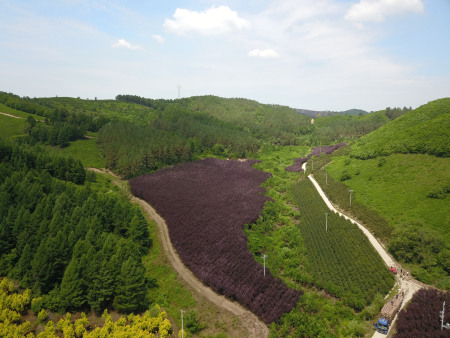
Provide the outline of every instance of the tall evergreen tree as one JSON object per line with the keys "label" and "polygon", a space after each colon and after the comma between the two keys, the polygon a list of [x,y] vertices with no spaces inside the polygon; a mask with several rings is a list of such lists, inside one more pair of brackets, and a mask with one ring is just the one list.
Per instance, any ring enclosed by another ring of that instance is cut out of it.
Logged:
{"label": "tall evergreen tree", "polygon": [[131,257],[122,263],[116,295],[114,307],[120,312],[129,313],[143,311],[149,307],[148,290],[146,284],[145,271],[144,267],[132,257]]}

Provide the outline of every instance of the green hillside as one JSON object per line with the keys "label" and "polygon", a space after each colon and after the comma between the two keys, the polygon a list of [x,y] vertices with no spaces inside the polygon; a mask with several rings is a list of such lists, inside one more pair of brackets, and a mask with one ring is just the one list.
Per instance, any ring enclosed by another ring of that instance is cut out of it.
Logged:
{"label": "green hillside", "polygon": [[354,157],[364,159],[373,158],[379,156],[384,156],[396,153],[420,153],[446,157],[450,156],[450,98],[445,98],[433,101],[403,115],[368,135],[362,138],[354,145],[352,153]]}
{"label": "green hillside", "polygon": [[[450,99],[446,98],[431,102],[401,116],[356,141],[351,147],[350,155],[335,157],[331,164],[324,168],[339,186],[345,184],[346,188],[340,191],[354,190],[355,205],[360,204],[375,212],[388,222],[393,231],[389,235],[377,233],[384,241],[395,258],[411,271],[414,276],[426,283],[434,284],[441,288],[450,289],[450,227],[450,205],[447,200],[450,189],[450,114]],[[353,211],[348,205],[348,195],[344,193],[341,201],[334,201],[344,208],[348,208]],[[377,229],[376,224],[369,225],[373,230]],[[325,172],[322,178],[317,174],[324,184]]]}
{"label": "green hillside", "polygon": [[[365,114],[319,117],[313,125],[310,118],[284,106],[261,104],[255,101],[239,98],[228,99],[212,96],[204,96],[170,100],[144,98],[131,95],[118,95],[115,100],[85,100],[78,98],[31,98],[0,92],[0,111],[17,117],[0,115],[0,137],[11,150],[6,160],[0,157],[0,195],[7,203],[0,204],[1,240],[0,273],[7,274],[42,296],[46,307],[55,310],[87,310],[107,306],[120,310],[121,304],[114,301],[114,293],[109,292],[105,302],[92,298],[94,288],[100,288],[94,266],[120,254],[119,269],[128,259],[124,250],[137,250],[134,265],[142,261],[148,284],[141,289],[168,312],[174,318],[182,307],[198,311],[200,321],[210,326],[202,333],[228,333],[233,322],[191,296],[179,283],[175,274],[167,263],[154,227],[149,227],[151,241],[141,248],[121,247],[119,243],[148,240],[142,215],[120,195],[129,195],[122,180],[119,189],[110,183],[120,181],[112,175],[103,176],[85,172],[84,183],[77,179],[77,169],[85,167],[108,168],[125,179],[165,167],[212,156],[220,158],[255,158],[262,161],[256,167],[273,175],[264,185],[273,201],[266,205],[258,221],[245,227],[249,249],[262,264],[261,254],[267,254],[267,268],[287,284],[304,292],[295,309],[271,326],[272,336],[362,336],[372,330],[371,322],[383,305],[383,297],[392,285],[392,276],[361,234],[339,218],[329,217],[330,232],[324,235],[322,223],[325,207],[307,180],[299,180],[299,174],[283,170],[297,158],[309,153],[312,146],[344,141],[351,144],[336,155],[314,158],[314,176],[326,190],[339,185],[343,199],[334,202],[347,210],[349,187],[355,191],[351,214],[359,204],[368,219],[379,225],[367,224],[384,242],[396,259],[417,278],[442,288],[450,288],[449,272],[450,248],[448,195],[450,184],[448,175],[450,158],[425,154],[393,154],[379,158],[356,156],[357,152],[376,149],[402,138],[422,138],[434,132],[427,148],[444,149],[448,130],[448,99],[438,100],[412,112],[388,110]],[[64,263],[57,272],[44,267],[57,253],[64,253]],[[66,252],[58,244],[65,233],[71,249]],[[39,289],[31,278],[39,272]],[[110,236],[117,244],[107,250]],[[361,258],[357,265],[349,263],[355,256]],[[114,275],[118,283],[126,276]],[[40,194],[28,194],[30,187]],[[48,200],[39,199],[40,195],[49,195]],[[119,218],[120,210],[124,210],[123,221]],[[64,202],[64,208],[51,208]],[[62,220],[62,209],[68,214]],[[73,300],[72,288],[78,296]]]}
{"label": "green hillside", "polygon": [[385,110],[373,113],[361,115],[340,115],[326,116],[315,119],[313,125],[311,126],[312,130],[311,139],[314,144],[329,144],[336,141],[341,142],[350,138],[359,137],[367,134],[379,128],[389,122],[389,118],[385,114]]}
{"label": "green hillside", "polygon": [[146,106],[134,103],[123,102],[116,100],[88,100],[76,98],[64,97],[55,97],[51,98],[39,98],[34,100],[41,105],[53,109],[68,111],[70,114],[77,113],[84,113],[95,116],[104,116],[113,121],[127,121],[139,124],[148,124],[152,118],[152,113],[154,110]]}
{"label": "green hillside", "polygon": [[[450,207],[448,194],[450,190],[450,159],[421,154],[395,154],[385,157],[367,160],[351,159],[347,156],[337,157],[326,169],[330,176],[339,182],[344,179],[343,183],[350,189],[354,190],[353,197],[355,203],[360,203],[375,211],[386,220],[395,229],[387,239],[387,243],[390,250],[399,261],[410,268],[414,276],[427,283],[435,283],[442,288],[450,288],[450,280],[448,276],[450,272]],[[345,199],[347,203],[348,195],[346,194]]]}
{"label": "green hillside", "polygon": [[306,116],[297,114],[295,110],[285,106],[262,104],[258,102],[241,98],[223,98],[211,95],[205,96],[199,96],[174,100],[158,100],[143,98],[131,95],[118,95],[116,99],[122,101],[142,104],[164,114],[166,110],[175,108],[185,113],[192,113],[204,115],[246,130],[253,137],[266,140],[285,145],[298,144],[299,129],[310,124],[310,119]]}
{"label": "green hillside", "polygon": [[364,115],[368,114],[368,112],[360,109],[350,109],[348,110],[339,112],[336,114],[345,115]]}

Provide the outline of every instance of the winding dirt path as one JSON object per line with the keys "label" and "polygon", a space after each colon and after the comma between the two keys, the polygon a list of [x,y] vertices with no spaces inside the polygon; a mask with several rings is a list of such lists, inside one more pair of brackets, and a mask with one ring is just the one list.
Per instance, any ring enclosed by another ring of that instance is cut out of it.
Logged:
{"label": "winding dirt path", "polygon": [[6,113],[0,112],[1,115],[3,115],[11,117],[18,119],[26,119],[23,117],[21,117]]}
{"label": "winding dirt path", "polygon": [[[376,239],[366,228],[356,221],[344,214],[338,211],[332,204],[320,186],[311,173],[308,177],[311,181],[322,198],[330,210],[348,220],[360,228],[369,240],[372,245],[379,254],[388,267],[395,266],[398,272],[401,268],[400,264],[393,259]],[[429,286],[414,279],[411,275],[397,274],[396,277],[396,284],[399,288],[399,292],[404,292],[404,299],[401,308],[403,308],[409,301],[412,297],[419,289],[429,287]],[[386,337],[386,336],[376,331],[372,337]],[[397,315],[394,319],[392,326],[394,326],[397,319]],[[306,167],[306,163],[305,162],[303,166],[304,171]]]}
{"label": "winding dirt path", "polygon": [[[217,306],[225,309],[240,318],[243,324],[248,330],[248,335],[245,337],[264,338],[269,336],[269,329],[259,318],[236,302],[231,301],[225,297],[216,293],[210,288],[204,285],[182,262],[170,240],[168,228],[165,221],[149,203],[128,193],[129,200],[139,205],[149,217],[156,222],[160,241],[171,265],[181,278],[199,294]],[[113,177],[113,183],[117,185],[123,190],[123,185],[127,183],[109,170],[102,170],[95,168],[86,168],[89,170],[102,174],[107,173]]]}

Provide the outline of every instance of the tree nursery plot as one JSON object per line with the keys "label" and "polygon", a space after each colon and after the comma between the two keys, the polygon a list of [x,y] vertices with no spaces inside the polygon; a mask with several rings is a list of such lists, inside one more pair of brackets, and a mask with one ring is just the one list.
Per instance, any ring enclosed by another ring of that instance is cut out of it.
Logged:
{"label": "tree nursery plot", "polygon": [[330,211],[317,193],[309,180],[303,179],[293,186],[292,190],[295,201],[302,215],[301,219],[302,223],[301,231],[308,254],[309,266],[313,276],[313,284],[324,289],[329,293],[337,297],[342,298],[344,302],[357,310],[361,310],[372,302],[377,293],[384,294],[388,293],[393,284],[394,279],[377,253],[370,244],[364,234],[356,226]]}
{"label": "tree nursery plot", "polygon": [[251,168],[255,161],[232,161],[209,158],[168,168],[129,180],[133,194],[146,200],[164,217],[168,225],[172,243],[186,266],[201,280],[216,291],[243,304],[268,323],[279,320],[282,314],[290,311],[296,304],[301,292],[289,289],[279,278],[274,278],[267,269],[264,277],[263,266],[257,263],[247,248],[247,239],[243,231],[243,226],[257,219],[268,197],[264,196],[264,190],[260,186],[271,174]]}

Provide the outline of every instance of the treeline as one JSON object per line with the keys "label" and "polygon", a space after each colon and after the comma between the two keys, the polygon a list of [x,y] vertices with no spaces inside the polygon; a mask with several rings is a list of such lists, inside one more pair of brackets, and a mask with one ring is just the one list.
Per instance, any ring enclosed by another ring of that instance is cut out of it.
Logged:
{"label": "treeline", "polygon": [[243,130],[203,114],[181,113],[175,108],[169,108],[163,113],[159,113],[154,121],[147,127],[140,126],[129,122],[119,122],[108,124],[99,131],[98,141],[106,160],[107,166],[122,176],[129,177],[156,170],[163,167],[192,160],[203,154],[211,153],[217,156],[230,157],[245,157],[246,153],[258,150],[258,141],[250,136]]}
{"label": "treeline", "polygon": [[7,164],[15,170],[21,170],[22,168],[33,169],[40,171],[45,171],[47,175],[63,180],[79,184],[83,184],[87,176],[81,161],[71,158],[57,157],[49,155],[39,148],[33,148],[26,145],[20,145],[16,143],[0,139],[0,162],[4,165],[2,171],[5,170]]}
{"label": "treeline", "polygon": [[310,123],[310,118],[305,115],[299,114],[293,109],[286,106],[261,104],[256,101],[240,98],[235,98],[227,99],[209,95],[189,98],[188,105],[193,111],[205,112],[221,120],[246,128],[253,137],[275,145],[298,145],[305,141],[305,137],[301,134],[301,129],[306,128]]}
{"label": "treeline", "polygon": [[130,103],[134,103],[142,105],[159,110],[163,110],[172,104],[174,104],[186,107],[189,99],[182,99],[176,100],[156,99],[146,98],[135,95],[118,95],[114,98],[119,101]]}
{"label": "treeline", "polygon": [[396,260],[403,263],[409,264],[412,275],[419,280],[427,284],[434,284],[436,280],[441,280],[437,286],[442,289],[450,290],[450,281],[448,276],[450,275],[450,244],[445,241],[439,234],[426,229],[419,224],[408,224],[397,228],[393,231],[388,244],[388,248]]}
{"label": "treeline", "polygon": [[204,96],[185,98],[177,100],[155,100],[132,95],[117,95],[116,99],[124,102],[141,104],[154,109],[164,114],[169,110],[177,110],[181,112],[197,113],[201,115],[215,118],[217,121],[221,121],[240,128],[244,130],[251,136],[259,140],[264,140],[273,144],[286,145],[290,145],[301,144],[303,137],[300,132],[301,128],[308,125],[310,121],[308,117],[297,113],[292,109],[285,106],[261,104],[255,101],[239,98],[235,98],[227,99],[214,96]]}
{"label": "treeline", "polygon": [[300,144],[304,139],[300,130],[310,123],[308,118],[287,107],[260,104],[255,101],[240,99],[225,99],[213,96],[194,97],[177,100],[155,100],[132,95],[118,95],[115,100],[142,105],[152,108],[152,117],[148,126],[144,127],[127,122],[118,122],[107,125],[100,131],[98,140],[107,162],[107,166],[121,175],[129,177],[156,170],[165,166],[192,160],[211,154],[221,157],[232,158],[241,158],[257,151],[263,143],[281,145]]}
{"label": "treeline", "polygon": [[27,128],[28,134],[28,138],[24,138],[24,140],[29,141],[30,144],[34,144],[39,143],[48,144],[54,146],[58,145],[65,146],[71,141],[73,141],[84,138],[86,134],[86,129],[78,125],[70,124],[66,124],[61,122],[55,123],[51,125],[47,123],[37,123],[35,119],[31,115],[27,119],[28,124]]}
{"label": "treeline", "polygon": [[131,205],[127,201],[112,194],[97,192],[91,185],[79,186],[53,177],[48,169],[36,164],[41,157],[37,156],[30,151],[2,143],[0,150],[0,275],[6,275],[20,281],[20,286],[32,289],[34,296],[42,295],[41,306],[53,311],[94,310],[98,312],[110,307],[122,312],[134,312],[146,309],[148,305],[147,291],[152,282],[147,277],[141,259],[151,245],[147,223],[139,208]]}
{"label": "treeline", "polygon": [[412,111],[412,109],[410,106],[409,108],[405,107],[401,108],[397,107],[392,108],[388,107],[385,110],[385,115],[391,120],[393,120],[410,111]]}
{"label": "treeline", "polygon": [[314,123],[301,131],[306,135],[309,135],[311,143],[312,145],[329,144],[338,141],[344,140],[348,138],[359,137],[367,134],[379,128],[389,122],[389,119],[381,112],[375,112],[366,115],[348,116],[339,115],[322,117],[315,119]]}
{"label": "treeline", "polygon": [[109,122],[108,118],[104,116],[97,116],[81,113],[69,112],[67,109],[58,107],[54,108],[50,105],[39,99],[32,99],[27,97],[23,97],[13,94],[4,92],[0,92],[0,102],[11,108],[32,114],[38,115],[45,118],[45,123],[36,123],[36,120],[30,115],[27,120],[28,124],[27,131],[29,135],[28,140],[32,143],[40,142],[52,145],[66,145],[70,141],[81,139],[85,136],[87,131],[97,132],[102,126]]}
{"label": "treeline", "polygon": [[45,117],[46,116],[51,113],[51,109],[49,109],[35,102],[31,99],[27,97],[23,98],[17,95],[0,91],[0,102],[11,108],[33,114]]}

